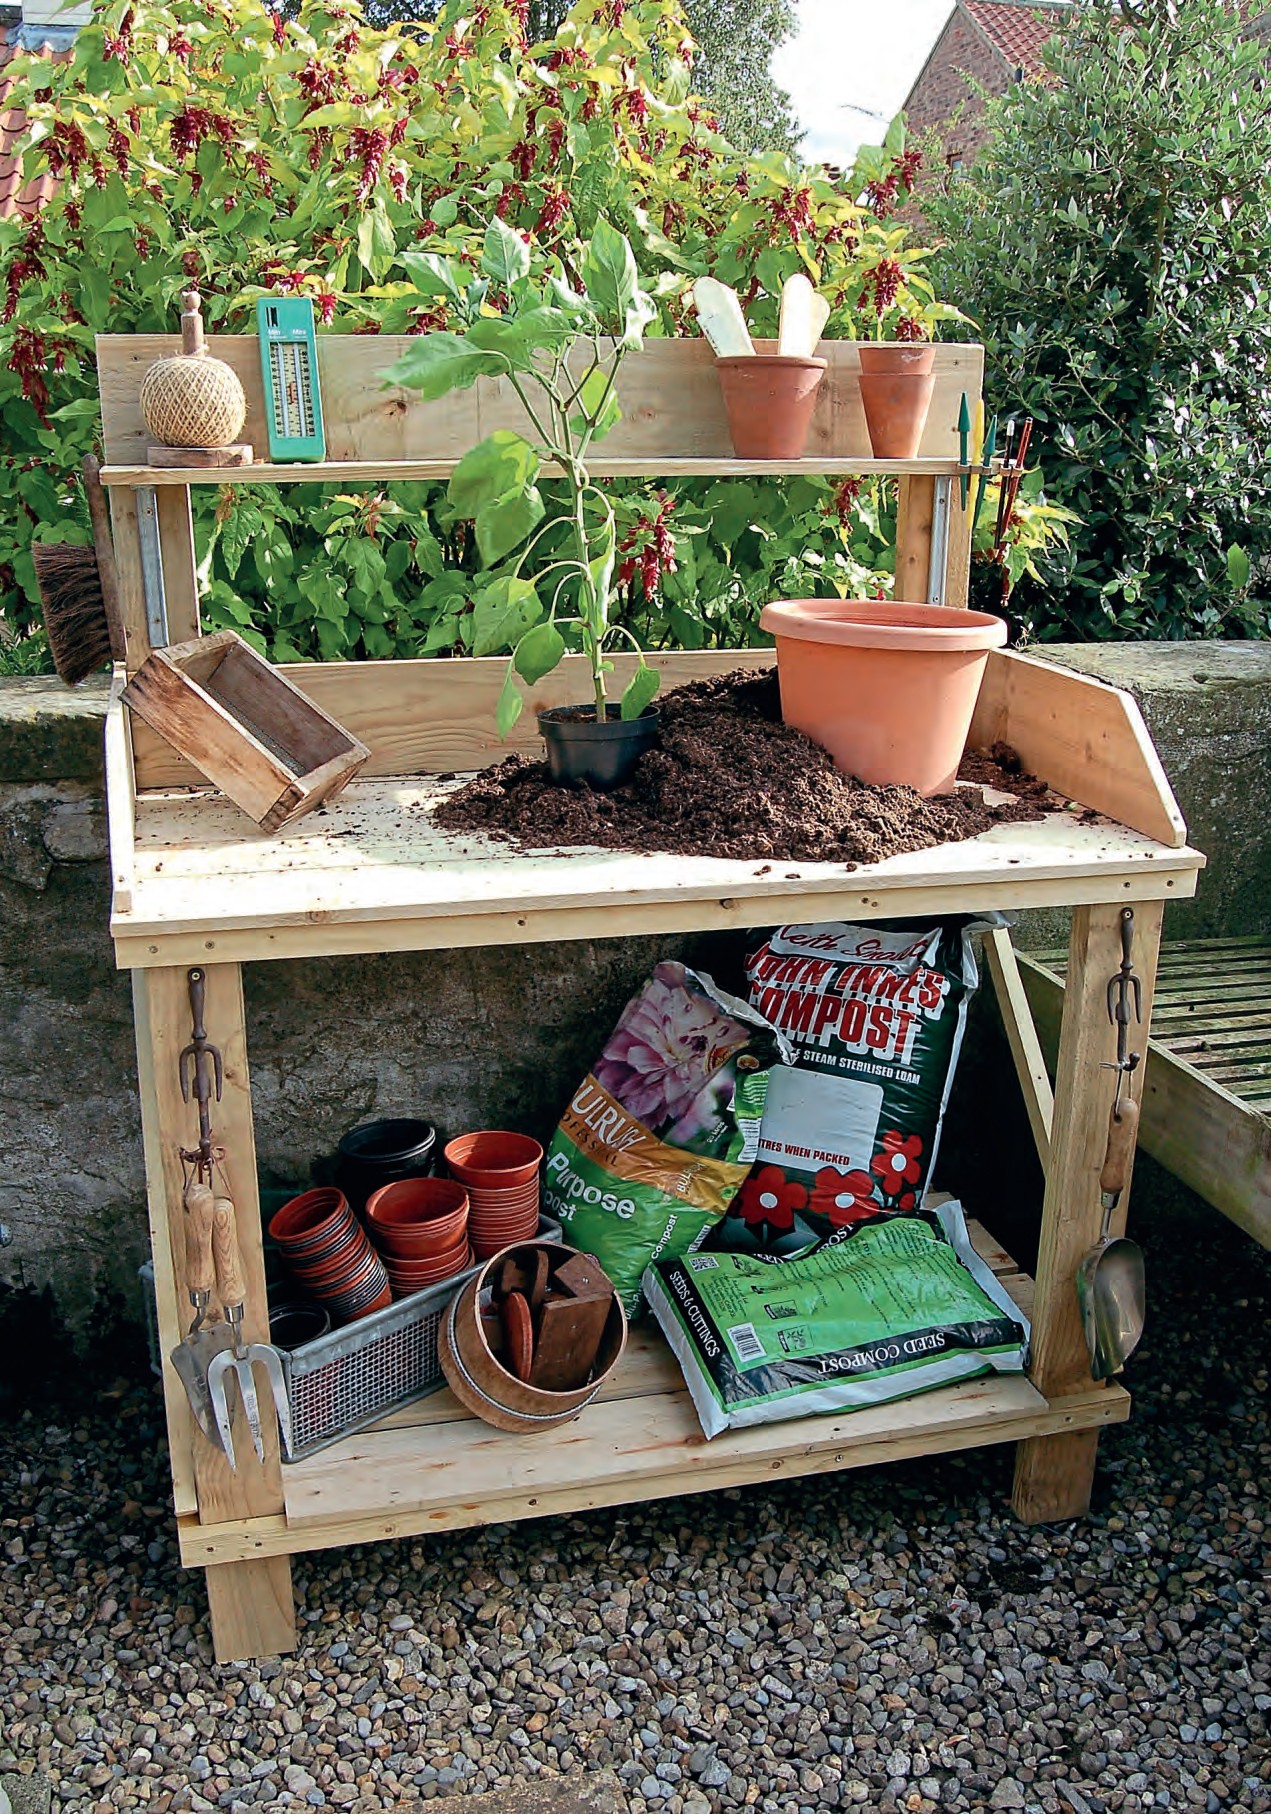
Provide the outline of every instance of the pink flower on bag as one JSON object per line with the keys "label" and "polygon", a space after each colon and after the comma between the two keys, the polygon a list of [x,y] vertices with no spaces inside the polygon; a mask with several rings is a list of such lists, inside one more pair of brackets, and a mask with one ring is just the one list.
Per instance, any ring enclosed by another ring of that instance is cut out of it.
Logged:
{"label": "pink flower on bag", "polygon": [[812,1213],[824,1216],[834,1227],[844,1227],[877,1215],[881,1207],[874,1193],[874,1184],[869,1174],[860,1170],[842,1171],[834,1167],[824,1167],[817,1172],[809,1206]]}
{"label": "pink flower on bag", "polygon": [[682,964],[665,962],[658,965],[646,987],[627,1008],[593,1069],[598,1083],[630,1113],[654,1131],[684,1119],[706,1082],[749,1039],[750,1029],[725,1014],[687,981]]}
{"label": "pink flower on bag", "polygon": [[778,1166],[769,1165],[760,1168],[747,1178],[738,1195],[737,1203],[744,1223],[751,1230],[765,1225],[777,1232],[785,1232],[793,1228],[794,1212],[807,1204],[808,1194],[804,1186],[794,1180],[789,1180]]}

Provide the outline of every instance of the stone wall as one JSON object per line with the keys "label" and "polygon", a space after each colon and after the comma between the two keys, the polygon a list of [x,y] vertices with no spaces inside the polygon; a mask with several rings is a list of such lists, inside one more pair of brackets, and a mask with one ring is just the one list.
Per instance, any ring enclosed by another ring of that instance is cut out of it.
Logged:
{"label": "stone wall", "polygon": [[[69,1364],[74,1350],[136,1359],[142,1309],[135,1271],[147,1252],[129,981],[113,967],[99,750],[104,690],[92,683],[73,696],[51,680],[0,681],[0,1150],[0,1219],[13,1237],[0,1251],[0,1344],[19,1338]],[[348,1125],[378,1113],[425,1113],[444,1129],[514,1124],[544,1135],[625,1000],[660,955],[685,955],[735,983],[739,939],[673,937],[258,965],[246,971],[249,1031],[262,1177],[271,1185],[303,1181]],[[1271,645],[1051,647],[1048,657],[1130,687],[1140,699],[1196,841],[1212,858],[1197,902],[1169,909],[1173,936],[1263,931],[1271,868]],[[996,1094],[1013,1121],[1015,1088],[984,1010],[966,1062],[975,1102]],[[966,1191],[993,1175],[1003,1146],[957,1129],[956,1098],[946,1153],[951,1182]],[[1031,915],[1020,934],[1034,946],[1064,935],[1061,919]]]}

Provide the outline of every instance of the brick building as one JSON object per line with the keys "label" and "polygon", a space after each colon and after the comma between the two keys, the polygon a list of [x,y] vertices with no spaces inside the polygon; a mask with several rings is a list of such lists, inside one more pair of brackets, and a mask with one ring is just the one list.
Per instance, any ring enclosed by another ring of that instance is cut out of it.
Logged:
{"label": "brick building", "polygon": [[919,137],[938,129],[951,165],[970,159],[980,145],[982,104],[975,83],[994,95],[1003,94],[1016,82],[1038,78],[1042,74],[1041,48],[1062,24],[1063,15],[1070,10],[1071,0],[958,0],[904,103],[911,131]]}

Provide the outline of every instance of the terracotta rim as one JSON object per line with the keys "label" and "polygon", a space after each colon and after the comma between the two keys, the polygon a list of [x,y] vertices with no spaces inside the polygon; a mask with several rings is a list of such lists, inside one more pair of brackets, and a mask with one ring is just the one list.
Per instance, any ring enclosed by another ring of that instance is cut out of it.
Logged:
{"label": "terracotta rim", "polygon": [[775,369],[804,369],[824,372],[828,366],[827,359],[813,356],[770,354],[754,354],[717,357],[715,367],[731,371],[736,370],[757,371]]}
{"label": "terracotta rim", "polygon": [[291,1199],[275,1212],[269,1223],[268,1232],[272,1241],[285,1248],[304,1247],[334,1231],[341,1218],[353,1216],[348,1201],[343,1192],[333,1187],[322,1187],[305,1192]]}
{"label": "terracotta rim", "polygon": [[444,1153],[449,1170],[463,1183],[489,1189],[505,1188],[530,1182],[535,1176],[544,1156],[543,1148],[537,1141],[523,1134],[499,1130],[485,1130],[457,1137],[446,1145]]}
{"label": "terracotta rim", "polygon": [[946,652],[1000,648],[1007,640],[1006,622],[990,613],[904,601],[852,601],[817,599],[775,601],[764,607],[760,627],[776,637],[861,648]]}

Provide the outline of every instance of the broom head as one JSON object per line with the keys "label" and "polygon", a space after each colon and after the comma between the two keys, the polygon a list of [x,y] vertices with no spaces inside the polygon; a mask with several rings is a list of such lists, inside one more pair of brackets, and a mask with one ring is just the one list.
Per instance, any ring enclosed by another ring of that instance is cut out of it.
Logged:
{"label": "broom head", "polygon": [[35,542],[31,547],[42,604],[44,625],[57,673],[66,684],[74,686],[112,659],[112,646],[97,559],[93,547]]}

